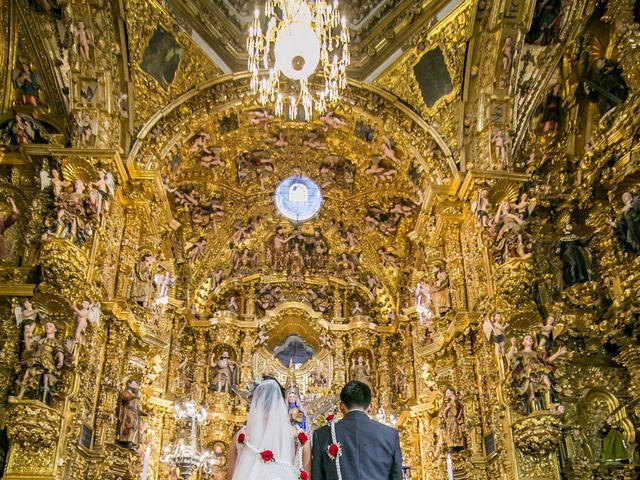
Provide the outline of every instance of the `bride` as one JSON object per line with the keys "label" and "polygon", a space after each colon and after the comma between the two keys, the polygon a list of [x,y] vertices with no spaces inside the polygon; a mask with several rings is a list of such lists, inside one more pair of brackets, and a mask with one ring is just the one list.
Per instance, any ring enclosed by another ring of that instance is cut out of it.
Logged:
{"label": "bride", "polygon": [[249,413],[246,425],[240,429],[234,438],[234,444],[229,447],[227,480],[296,480],[309,477],[311,457],[309,438],[304,432],[291,426],[285,401],[285,391],[275,378],[265,376],[253,392]]}

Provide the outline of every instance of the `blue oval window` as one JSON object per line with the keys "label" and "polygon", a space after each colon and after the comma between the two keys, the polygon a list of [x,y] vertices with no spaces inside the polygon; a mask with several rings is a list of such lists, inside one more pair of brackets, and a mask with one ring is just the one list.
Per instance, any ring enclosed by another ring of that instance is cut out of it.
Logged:
{"label": "blue oval window", "polygon": [[280,183],[276,189],[274,199],[276,207],[281,214],[292,222],[299,223],[310,219],[316,215],[320,209],[322,202],[322,194],[320,189],[317,184],[307,177],[301,176],[293,176],[287,178]]}

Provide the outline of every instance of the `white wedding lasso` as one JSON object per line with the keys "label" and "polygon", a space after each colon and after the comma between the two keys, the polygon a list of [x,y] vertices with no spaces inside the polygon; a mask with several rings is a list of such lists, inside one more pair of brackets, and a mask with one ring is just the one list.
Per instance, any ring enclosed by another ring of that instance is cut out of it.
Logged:
{"label": "white wedding lasso", "polygon": [[336,467],[336,471],[338,480],[342,480],[341,468],[340,465],[339,458],[341,454],[341,445],[337,441],[336,433],[335,429],[335,425],[337,422],[337,420],[331,420],[330,425],[332,444],[339,446],[338,447],[338,453],[334,459]]}
{"label": "white wedding lasso", "polygon": [[[298,432],[296,435],[296,442],[300,444],[300,448],[297,449],[296,461],[296,465],[295,465],[276,459],[272,451],[268,450],[260,451],[248,441],[248,437],[242,430],[238,438],[238,443],[243,446],[245,446],[250,450],[260,456],[260,457],[264,463],[274,463],[292,469],[298,478],[302,478],[302,472],[304,472],[303,463],[303,447],[307,440],[303,443],[299,438],[299,434],[304,432],[298,428]],[[271,453],[271,460],[265,460],[262,455],[262,453],[268,451]]]}

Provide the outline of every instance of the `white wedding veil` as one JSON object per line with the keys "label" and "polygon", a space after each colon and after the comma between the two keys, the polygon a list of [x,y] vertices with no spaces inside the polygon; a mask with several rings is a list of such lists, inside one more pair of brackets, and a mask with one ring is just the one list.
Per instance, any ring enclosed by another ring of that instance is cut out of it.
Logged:
{"label": "white wedding veil", "polygon": [[[281,388],[276,381],[269,379],[261,382],[254,390],[246,426],[242,431],[245,435],[245,445],[238,445],[238,455],[232,480],[294,480],[299,477],[292,467],[294,463],[294,436],[289,421],[287,409],[282,394]],[[266,450],[272,451],[275,462],[266,463],[262,459],[259,453]]]}

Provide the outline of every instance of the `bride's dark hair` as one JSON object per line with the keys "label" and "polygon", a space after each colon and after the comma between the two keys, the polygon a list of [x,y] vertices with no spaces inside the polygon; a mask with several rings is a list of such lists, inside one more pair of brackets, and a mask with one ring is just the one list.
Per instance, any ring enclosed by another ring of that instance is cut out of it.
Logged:
{"label": "bride's dark hair", "polygon": [[271,380],[275,381],[279,388],[281,392],[282,398],[285,399],[286,397],[286,393],[285,389],[276,378],[270,375],[264,375],[262,378],[264,382],[264,380]]}

